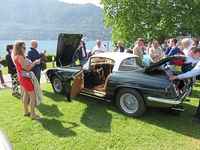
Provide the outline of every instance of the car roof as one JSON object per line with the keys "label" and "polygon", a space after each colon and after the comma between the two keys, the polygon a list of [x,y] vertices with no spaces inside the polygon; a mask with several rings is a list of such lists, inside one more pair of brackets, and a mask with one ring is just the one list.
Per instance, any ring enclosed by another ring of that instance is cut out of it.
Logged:
{"label": "car roof", "polygon": [[120,62],[126,58],[134,57],[138,57],[139,56],[130,53],[120,52],[109,52],[105,53],[102,53],[93,55],[90,57],[103,57],[107,58],[112,59],[116,62],[119,61]]}
{"label": "car roof", "polygon": [[[122,61],[127,58],[133,58],[131,57],[138,58],[138,56],[133,54],[120,52],[106,52],[108,53],[104,53],[96,54],[91,56],[90,59],[98,57],[102,58],[106,58],[111,59],[115,62],[114,68],[113,66],[113,71],[118,71],[118,69]],[[83,67],[83,69],[87,69],[89,65],[89,60]]]}

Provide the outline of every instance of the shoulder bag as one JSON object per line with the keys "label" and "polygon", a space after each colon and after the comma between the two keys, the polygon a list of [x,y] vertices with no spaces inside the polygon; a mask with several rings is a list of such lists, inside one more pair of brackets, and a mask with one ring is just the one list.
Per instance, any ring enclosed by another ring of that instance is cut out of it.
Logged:
{"label": "shoulder bag", "polygon": [[31,79],[32,77],[31,73],[27,71],[23,70],[22,73],[22,77]]}

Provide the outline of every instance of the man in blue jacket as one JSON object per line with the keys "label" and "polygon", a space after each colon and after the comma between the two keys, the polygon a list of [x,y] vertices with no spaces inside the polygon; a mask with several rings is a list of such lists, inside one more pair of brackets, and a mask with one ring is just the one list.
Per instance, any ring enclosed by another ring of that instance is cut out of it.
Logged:
{"label": "man in blue jacket", "polygon": [[[165,56],[168,57],[178,54],[180,51],[180,50],[176,44],[177,44],[177,39],[176,38],[172,38],[171,41],[170,45],[171,43],[170,47],[171,45],[171,51],[170,49],[169,53]],[[167,66],[171,69],[170,70],[174,71],[175,69],[175,65],[173,61],[174,60],[171,60],[167,62]]]}
{"label": "man in blue jacket", "polygon": [[[39,43],[35,40],[32,40],[30,43],[30,50],[28,51],[28,55],[29,59],[33,62],[38,59],[41,58],[42,58],[42,56],[46,54],[46,50],[42,50],[44,51],[39,53],[37,50],[38,44]],[[32,69],[32,71],[33,71],[35,75],[38,80],[38,81],[40,84],[41,72],[42,67],[41,62],[39,65],[35,65]]]}

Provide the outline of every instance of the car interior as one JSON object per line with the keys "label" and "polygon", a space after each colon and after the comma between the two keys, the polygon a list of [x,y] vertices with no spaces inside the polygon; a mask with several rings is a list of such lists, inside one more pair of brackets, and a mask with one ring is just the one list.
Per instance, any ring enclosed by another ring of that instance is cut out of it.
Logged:
{"label": "car interior", "polygon": [[91,66],[89,70],[85,71],[84,72],[84,80],[85,78],[84,87],[85,89],[101,91],[103,92],[105,90],[107,82],[108,77],[112,72],[113,67],[114,65],[114,61],[103,58],[96,58],[91,60]]}

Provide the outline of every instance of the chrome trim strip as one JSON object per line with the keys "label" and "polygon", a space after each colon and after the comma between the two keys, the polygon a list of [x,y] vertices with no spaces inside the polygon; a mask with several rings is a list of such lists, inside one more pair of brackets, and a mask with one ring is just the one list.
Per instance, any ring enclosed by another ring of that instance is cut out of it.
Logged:
{"label": "chrome trim strip", "polygon": [[189,87],[189,90],[185,93],[183,95],[180,99],[176,100],[178,99],[168,99],[162,98],[152,97],[150,96],[146,98],[149,100],[149,101],[162,103],[176,105],[182,103],[185,98],[185,97],[189,95],[191,91],[191,87]]}

